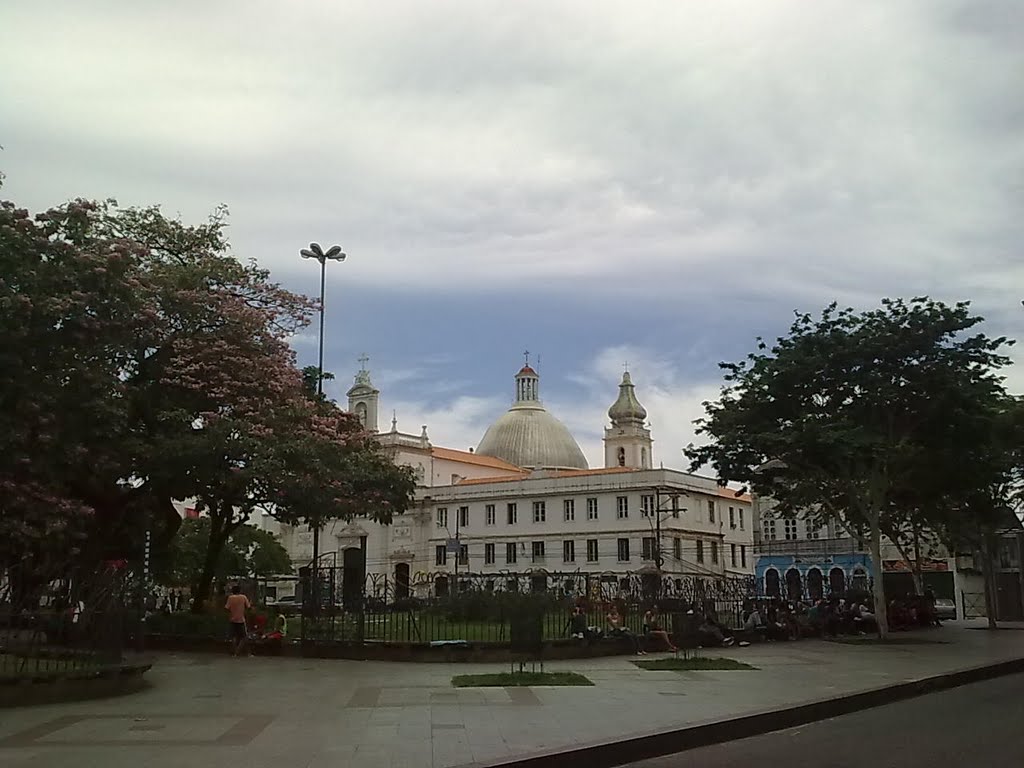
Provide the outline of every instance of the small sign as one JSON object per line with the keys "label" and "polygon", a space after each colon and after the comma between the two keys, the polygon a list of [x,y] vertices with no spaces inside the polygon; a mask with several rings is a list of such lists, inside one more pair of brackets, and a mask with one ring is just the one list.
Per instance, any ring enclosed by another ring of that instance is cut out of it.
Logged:
{"label": "small sign", "polygon": [[457,554],[460,550],[460,540],[453,538],[451,538],[446,541],[446,552],[453,554]]}

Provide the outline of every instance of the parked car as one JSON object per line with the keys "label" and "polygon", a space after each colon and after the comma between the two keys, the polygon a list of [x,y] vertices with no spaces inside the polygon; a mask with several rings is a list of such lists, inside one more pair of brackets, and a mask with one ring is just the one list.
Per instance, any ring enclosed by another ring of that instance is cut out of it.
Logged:
{"label": "parked car", "polygon": [[957,613],[955,601],[948,598],[937,598],[935,601],[935,609],[938,620],[957,620]]}

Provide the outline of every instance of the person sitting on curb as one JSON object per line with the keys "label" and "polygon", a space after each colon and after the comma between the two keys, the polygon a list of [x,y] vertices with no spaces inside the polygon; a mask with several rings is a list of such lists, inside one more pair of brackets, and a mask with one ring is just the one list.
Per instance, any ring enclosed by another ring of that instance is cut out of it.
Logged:
{"label": "person sitting on curb", "polygon": [[651,639],[659,641],[665,645],[667,650],[673,653],[677,653],[678,649],[672,641],[668,633],[663,626],[660,611],[656,603],[645,613],[644,622],[646,635]]}

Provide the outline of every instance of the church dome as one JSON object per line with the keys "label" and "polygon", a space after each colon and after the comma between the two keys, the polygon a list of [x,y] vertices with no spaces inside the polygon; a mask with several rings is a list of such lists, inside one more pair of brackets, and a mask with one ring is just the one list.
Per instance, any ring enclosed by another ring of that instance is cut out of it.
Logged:
{"label": "church dome", "polygon": [[543,407],[538,396],[539,375],[527,365],[516,376],[516,399],[511,408],[488,428],[476,450],[477,454],[501,459],[521,467],[532,469],[588,469],[587,461],[577,443],[567,428]]}
{"label": "church dome", "polygon": [[619,386],[619,394],[617,399],[608,410],[608,416],[614,424],[632,423],[642,425],[648,416],[646,411],[636,398],[634,385],[631,381],[630,374],[626,371]]}

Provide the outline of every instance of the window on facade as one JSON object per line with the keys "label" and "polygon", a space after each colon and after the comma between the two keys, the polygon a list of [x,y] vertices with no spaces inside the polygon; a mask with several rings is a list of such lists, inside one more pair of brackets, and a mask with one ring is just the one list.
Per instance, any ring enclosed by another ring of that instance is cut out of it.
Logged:
{"label": "window on facade", "polygon": [[507,522],[509,525],[513,525],[517,523],[517,503],[507,503]]}
{"label": "window on facade", "polygon": [[532,559],[534,562],[541,561],[545,558],[545,542],[541,541],[534,541],[532,544]]}
{"label": "window on facade", "polygon": [[796,520],[790,519],[784,520],[784,536],[786,540],[797,540],[797,524]]}
{"label": "window on facade", "polygon": [[546,521],[546,503],[543,501],[535,501],[533,504],[533,523],[542,523]]}
{"label": "window on facade", "polygon": [[647,468],[648,463],[647,454],[647,449],[642,447],[641,450],[641,468]]}
{"label": "window on facade", "polygon": [[655,537],[642,537],[642,560],[655,560]]}
{"label": "window on facade", "polygon": [[469,565],[469,559],[468,544],[461,544],[459,548],[459,559],[458,561],[460,565]]}
{"label": "window on facade", "polygon": [[703,540],[696,540],[696,558],[698,563],[704,563],[704,544]]}
{"label": "window on facade", "polygon": [[574,521],[575,517],[575,503],[573,499],[567,499],[563,501],[563,513],[564,521],[569,522]]}
{"label": "window on facade", "polygon": [[673,556],[675,560],[682,560],[682,540],[677,537],[673,539]]}
{"label": "window on facade", "polygon": [[619,562],[626,562],[630,560],[630,552],[629,539],[625,538],[621,538],[617,540],[617,553]]}
{"label": "window on facade", "polygon": [[591,498],[587,498],[586,502],[587,512],[587,520],[598,520],[598,499],[593,497]]}
{"label": "window on facade", "polygon": [[446,507],[441,507],[437,509],[436,516],[436,524],[438,528],[447,528],[448,524],[448,511]]}
{"label": "window on facade", "polygon": [[655,495],[643,495],[641,498],[641,509],[643,517],[651,517],[655,511]]}
{"label": "window on facade", "polygon": [[808,540],[816,540],[820,538],[820,529],[814,526],[807,522],[806,535]]}
{"label": "window on facade", "polygon": [[776,521],[773,519],[767,519],[763,521],[763,533],[765,541],[773,541],[777,539],[777,534]]}
{"label": "window on facade", "polygon": [[625,467],[626,461],[626,453],[624,447],[619,447],[618,450],[617,455],[618,467]]}
{"label": "window on facade", "polygon": [[563,541],[563,561],[567,563],[575,562],[575,554],[574,541],[570,540]]}
{"label": "window on facade", "polygon": [[730,549],[731,565],[736,568],[737,565],[737,544],[730,544]]}
{"label": "window on facade", "polygon": [[486,543],[484,547],[484,561],[486,565],[490,565],[494,564],[496,560],[495,555],[495,543]]}
{"label": "window on facade", "polygon": [[708,523],[715,523],[715,501],[710,499],[707,501],[708,519]]}
{"label": "window on facade", "polygon": [[458,508],[458,524],[460,528],[468,526],[469,522],[469,506],[462,506]]}
{"label": "window on facade", "polygon": [[515,564],[517,561],[517,549],[515,543],[506,543],[506,564]]}
{"label": "window on facade", "polygon": [[628,497],[624,496],[618,496],[616,504],[617,506],[617,519],[624,519],[628,518]]}
{"label": "window on facade", "polygon": [[735,514],[735,510],[733,507],[729,507],[729,522],[730,528],[736,528]]}
{"label": "window on facade", "polygon": [[589,539],[587,542],[587,562],[598,562],[599,554],[598,543],[598,539]]}
{"label": "window on facade", "polygon": [[740,549],[741,557],[741,567],[746,568],[747,565],[746,550],[747,549],[745,545],[741,545]]}
{"label": "window on facade", "polygon": [[445,545],[437,545],[435,548],[435,565],[439,566],[443,566],[447,564],[447,551]]}
{"label": "window on facade", "polygon": [[486,525],[494,525],[496,521],[496,509],[494,504],[489,504],[485,506],[485,515]]}
{"label": "window on facade", "polygon": [[674,495],[672,498],[672,518],[680,518],[680,507],[679,502],[680,500],[678,495]]}
{"label": "window on facade", "polygon": [[744,511],[741,507],[738,511],[739,523],[739,529],[743,531],[745,527],[744,516]]}
{"label": "window on facade", "polygon": [[718,542],[714,541],[710,542],[711,558],[711,562],[714,564],[718,564],[719,561],[718,556]]}

